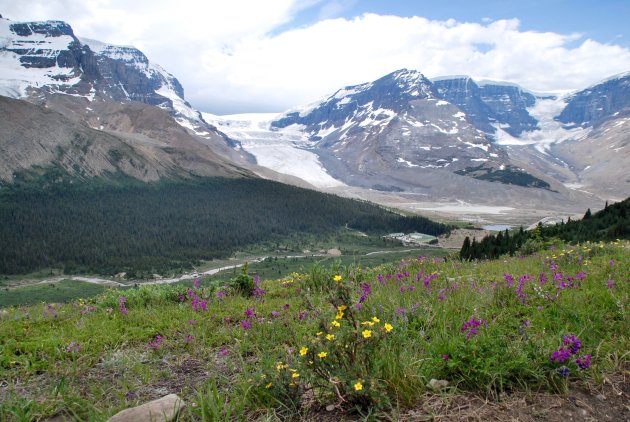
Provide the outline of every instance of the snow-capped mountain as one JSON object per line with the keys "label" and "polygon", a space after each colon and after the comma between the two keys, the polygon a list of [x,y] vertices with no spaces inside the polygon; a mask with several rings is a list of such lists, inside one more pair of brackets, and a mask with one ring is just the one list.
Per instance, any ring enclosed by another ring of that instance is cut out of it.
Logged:
{"label": "snow-capped mountain", "polygon": [[143,53],[134,47],[112,45],[93,40],[80,38],[75,35],[70,25],[61,21],[29,22],[14,22],[0,17],[0,95],[18,98],[40,99],[52,94],[62,94],[85,98],[89,100],[137,101],[165,109],[182,125],[202,136],[210,134],[214,130],[203,121],[200,113],[192,108],[185,100],[183,88],[177,79],[158,65],[149,61]]}
{"label": "snow-capped mountain", "polygon": [[493,136],[499,127],[512,136],[519,136],[524,132],[538,129],[538,121],[527,110],[536,104],[536,98],[533,94],[522,89],[518,85],[493,81],[485,81],[477,82],[466,76],[458,77],[446,77],[436,78],[432,80],[439,96],[455,105],[465,112],[469,121],[479,129]]}
{"label": "snow-capped mountain", "polygon": [[[206,175],[231,175],[252,174],[242,168],[245,163],[235,143],[204,121],[200,114],[185,101],[183,88],[176,78],[148,59],[142,52],[133,47],[114,46],[97,41],[78,38],[67,23],[59,21],[33,22],[14,22],[0,17],[0,95],[26,101],[58,113],[59,134],[76,132],[81,140],[78,144],[94,145],[93,139],[106,139],[110,135],[121,139],[103,144],[112,146],[113,154],[90,154],[88,149],[66,148],[65,144],[74,137],[56,137],[61,153],[55,154],[55,146],[48,143],[48,133],[43,128],[40,134],[11,124],[3,119],[0,141],[0,149],[16,159],[3,161],[0,179],[11,179],[13,171],[20,172],[35,166],[57,166],[74,175],[90,177],[116,171],[145,180],[183,174]],[[50,127],[50,116],[38,108],[5,101],[3,107],[11,105],[25,115],[23,119],[42,119],[47,123],[36,127]],[[130,168],[135,162],[139,168]]]}

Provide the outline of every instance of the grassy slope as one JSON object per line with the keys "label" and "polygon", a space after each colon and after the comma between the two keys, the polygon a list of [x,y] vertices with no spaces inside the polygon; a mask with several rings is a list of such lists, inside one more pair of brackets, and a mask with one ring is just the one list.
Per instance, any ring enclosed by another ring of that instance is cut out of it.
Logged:
{"label": "grassy slope", "polygon": [[[337,404],[344,412],[378,412],[394,414],[396,406],[412,406],[422,398],[430,378],[449,380],[451,389],[476,392],[490,397],[516,390],[563,391],[577,379],[601,383],[605,374],[627,371],[630,342],[629,295],[630,243],[591,244],[538,254],[531,257],[479,263],[418,259],[372,269],[315,267],[307,274],[261,281],[266,293],[262,298],[244,298],[220,286],[205,285],[191,293],[207,302],[207,310],[195,311],[184,286],[146,287],[125,291],[127,316],[119,310],[120,291],[109,291],[94,299],[51,307],[38,305],[23,309],[11,308],[0,313],[0,371],[8,387],[0,389],[0,420],[30,420],[62,413],[84,420],[104,420],[118,410],[172,392],[179,393],[188,404],[183,420],[215,420],[218,416],[245,419],[317,418],[319,405]],[[582,349],[566,363],[553,363],[550,356],[570,333],[579,336]],[[461,327],[472,318],[485,321],[468,340]],[[575,358],[592,354],[592,367],[579,370]],[[360,310],[354,308],[363,290],[366,282],[372,287]],[[337,320],[337,305],[349,306]],[[515,278],[511,288],[505,280],[506,272]],[[571,372],[566,379],[558,371],[564,366]],[[524,278],[519,298],[519,278],[529,274],[533,279]],[[228,292],[226,299],[217,299],[216,291]],[[80,343],[80,350],[66,350],[74,342]],[[253,318],[244,315],[247,308],[255,310]],[[337,272],[343,277],[339,283],[332,280]],[[540,273],[546,274],[547,283],[539,282]],[[158,347],[155,342],[157,334],[164,339]],[[252,329],[241,327],[250,320]],[[385,322],[394,327],[388,333]],[[298,351],[308,348],[303,357]]]}

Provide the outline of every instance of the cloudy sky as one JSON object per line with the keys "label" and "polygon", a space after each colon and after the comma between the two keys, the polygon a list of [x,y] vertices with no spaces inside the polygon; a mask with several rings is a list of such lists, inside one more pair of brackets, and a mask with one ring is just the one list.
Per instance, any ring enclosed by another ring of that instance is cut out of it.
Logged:
{"label": "cloudy sky", "polygon": [[0,0],[0,14],[15,21],[58,19],[71,23],[76,35],[115,44],[135,46],[178,78],[184,87],[187,99],[198,109],[217,114],[280,111],[311,102],[344,86],[369,81],[401,68],[417,69],[429,77],[466,74],[481,79],[495,79],[516,82],[531,90],[540,92],[573,90],[585,87],[611,75],[630,70],[630,0],[622,0],[299,0]]}

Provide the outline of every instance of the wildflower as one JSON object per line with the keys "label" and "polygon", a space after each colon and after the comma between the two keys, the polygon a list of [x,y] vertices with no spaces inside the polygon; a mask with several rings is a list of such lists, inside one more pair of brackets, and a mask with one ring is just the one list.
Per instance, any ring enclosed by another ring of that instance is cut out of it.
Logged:
{"label": "wildflower", "polygon": [[448,354],[444,354],[440,357],[445,361],[448,361],[450,358]]}
{"label": "wildflower", "polygon": [[338,320],[339,320],[343,318],[344,314],[344,313],[340,311],[336,314],[335,319]]}
{"label": "wildflower", "polygon": [[229,354],[229,350],[224,346],[222,346],[219,352],[219,355],[223,357],[227,357]]}
{"label": "wildflower", "polygon": [[347,308],[347,306],[345,305],[340,305],[336,307],[339,312],[342,312],[346,310]]}
{"label": "wildflower", "polygon": [[75,342],[71,342],[65,349],[66,353],[75,352],[79,352],[80,350],[80,344]]}
{"label": "wildflower", "polygon": [[254,308],[247,308],[244,312],[245,317],[249,319],[250,318],[255,317],[255,313]]}
{"label": "wildflower", "polygon": [[299,351],[300,356],[305,356],[307,354],[308,350],[308,348],[306,347],[302,347]]}
{"label": "wildflower", "polygon": [[241,327],[245,330],[248,330],[252,328],[252,323],[250,319],[245,319],[247,320],[241,320],[240,325],[241,323]]}
{"label": "wildflower", "polygon": [[609,289],[613,289],[615,285],[615,283],[612,279],[608,279],[607,282],[607,288]]}
{"label": "wildflower", "polygon": [[266,291],[263,289],[259,287],[255,287],[255,288],[252,293],[252,295],[256,298],[260,299],[261,298],[265,295]]}
{"label": "wildflower", "polygon": [[586,355],[577,359],[576,360],[576,364],[582,369],[587,369],[589,368],[591,364],[591,360],[592,356],[590,355]]}
{"label": "wildflower", "polygon": [[223,291],[218,291],[217,293],[216,291],[216,296],[219,301],[223,301],[227,295],[227,293]]}
{"label": "wildflower", "polygon": [[298,314],[298,318],[301,322],[302,321],[308,317],[308,311],[300,311]]}
{"label": "wildflower", "polygon": [[582,345],[581,342],[577,336],[573,334],[569,335],[567,335],[563,336],[563,342],[564,346],[567,346],[569,350],[572,355],[577,354]]}
{"label": "wildflower", "polygon": [[194,336],[190,334],[186,334],[185,337],[186,344],[187,343],[192,343],[190,342],[194,341],[195,337]]}
{"label": "wildflower", "polygon": [[559,363],[563,363],[569,360],[571,356],[571,353],[563,347],[562,347],[555,351],[554,351],[551,358],[552,362]]}
{"label": "wildflower", "polygon": [[192,319],[188,320],[187,323],[188,325],[192,325],[196,324],[196,321]]}
{"label": "wildflower", "polygon": [[392,331],[393,327],[391,324],[387,323],[385,323],[384,326],[385,331],[388,332]]}
{"label": "wildflower", "polygon": [[356,310],[360,310],[359,311],[362,309],[363,305],[362,303],[358,303],[354,305]]}
{"label": "wildflower", "polygon": [[338,326],[339,328],[341,324],[338,321],[334,320],[331,322],[331,326],[332,325],[338,328]]}
{"label": "wildflower", "polygon": [[123,316],[128,314],[128,310],[126,307],[127,298],[124,296],[120,296],[119,299],[119,310]]}
{"label": "wildflower", "polygon": [[469,321],[465,321],[460,331],[467,333],[466,338],[469,339],[474,336],[478,335],[478,328],[482,325],[486,325],[488,321],[477,319],[473,317]]}
{"label": "wildflower", "polygon": [[371,330],[366,330],[362,331],[362,333],[363,337],[367,339],[368,338],[370,338],[372,334]]}
{"label": "wildflower", "polygon": [[363,388],[363,386],[361,382],[359,381],[355,383],[354,386],[355,391],[361,391]]}
{"label": "wildflower", "polygon": [[326,334],[326,339],[330,341],[331,341],[335,339],[335,335],[333,334],[328,334],[327,336]]}
{"label": "wildflower", "polygon": [[360,288],[361,286],[362,293],[361,297],[359,299],[359,303],[363,303],[368,297],[371,293],[371,285],[367,283],[361,283]]}
{"label": "wildflower", "polygon": [[612,269],[615,263],[614,259],[610,259],[609,264]]}
{"label": "wildflower", "polygon": [[339,275],[335,275],[333,278],[334,281],[338,281],[337,282],[342,280],[342,277]]}
{"label": "wildflower", "polygon": [[290,306],[288,303],[284,305],[283,306],[283,310],[289,310]]}
{"label": "wildflower", "polygon": [[380,321],[380,319],[375,316],[373,318],[372,316],[372,321],[375,323],[379,323]]}
{"label": "wildflower", "polygon": [[154,349],[156,350],[161,348],[161,343],[162,345],[163,338],[161,335],[157,335],[153,341],[149,342],[149,347]]}
{"label": "wildflower", "polygon": [[277,311],[273,311],[271,312],[271,316],[272,318],[276,318],[280,316],[281,316],[281,312]]}
{"label": "wildflower", "polygon": [[300,374],[298,372],[294,372],[293,374],[292,372],[292,378],[295,378],[293,379],[300,377]]}
{"label": "wildflower", "polygon": [[323,351],[319,353],[318,354],[317,356],[322,359],[326,358],[328,354],[328,353]]}
{"label": "wildflower", "polygon": [[317,332],[316,335],[316,336],[320,336],[324,333],[320,331],[321,332]]}
{"label": "wildflower", "polygon": [[504,280],[506,281],[507,285],[508,288],[512,288],[513,283],[514,281],[513,277],[509,274],[504,274]]}
{"label": "wildflower", "polygon": [[565,366],[562,367],[555,370],[561,376],[565,378],[567,378],[568,377],[570,373],[570,369]]}
{"label": "wildflower", "polygon": [[273,382],[269,382],[265,387],[267,389],[271,388],[273,384],[271,383]]}
{"label": "wildflower", "polygon": [[194,287],[197,289],[199,289],[201,282],[201,278],[199,277],[195,277],[193,281]]}

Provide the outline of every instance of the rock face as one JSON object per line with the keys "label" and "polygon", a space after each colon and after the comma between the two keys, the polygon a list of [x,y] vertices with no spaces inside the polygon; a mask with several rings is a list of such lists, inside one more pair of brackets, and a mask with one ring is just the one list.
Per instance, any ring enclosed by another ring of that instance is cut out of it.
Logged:
{"label": "rock face", "polygon": [[175,420],[178,414],[185,404],[176,394],[170,394],[161,398],[133,408],[126,409],[111,417],[107,422],[169,422]]}
{"label": "rock face", "polygon": [[578,126],[585,127],[596,127],[609,120],[615,118],[621,118],[630,116],[630,72],[615,76],[586,89],[578,92],[568,97],[567,105],[556,119],[565,124],[569,128]]}
{"label": "rock face", "polygon": [[478,83],[469,77],[447,77],[432,80],[441,98],[455,105],[465,112],[469,121],[479,129],[490,135],[494,134],[498,125],[512,136],[518,137],[525,131],[530,131],[538,129],[538,122],[526,109],[534,106],[537,98],[532,94],[525,91],[517,85],[488,81]]}

